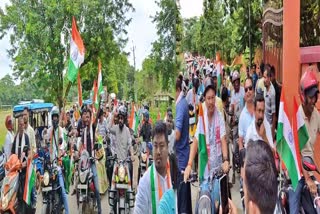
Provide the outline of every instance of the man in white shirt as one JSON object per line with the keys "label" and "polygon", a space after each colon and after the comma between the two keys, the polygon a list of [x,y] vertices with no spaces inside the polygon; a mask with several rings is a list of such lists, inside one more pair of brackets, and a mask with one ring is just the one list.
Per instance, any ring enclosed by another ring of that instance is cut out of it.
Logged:
{"label": "man in white shirt", "polygon": [[170,172],[170,165],[168,160],[169,154],[168,145],[168,141],[167,128],[165,123],[159,120],[155,125],[153,135],[153,152],[154,162],[148,169],[140,180],[137,192],[134,209],[134,214],[147,213],[157,213],[158,209],[159,203],[164,193],[168,190],[172,188],[172,184]]}
{"label": "man in white shirt", "polygon": [[6,116],[5,125],[8,131],[6,135],[4,146],[4,152],[5,154],[8,159],[11,154],[12,145],[14,140],[14,135],[13,128],[12,119],[11,115]]}
{"label": "man in white shirt", "polygon": [[245,138],[245,148],[246,146],[250,140],[256,141],[258,140],[262,140],[270,145],[271,148],[274,148],[272,134],[270,125],[266,119],[265,118],[265,102],[264,98],[262,94],[257,94],[255,98],[254,105],[254,114],[255,118],[254,119],[248,128]]}
{"label": "man in white shirt", "polygon": [[24,121],[25,125],[25,133],[28,135],[30,143],[31,149],[31,154],[36,154],[37,150],[36,152],[36,145],[35,134],[34,130],[29,123],[29,108],[27,107],[25,107],[22,114],[23,116]]}

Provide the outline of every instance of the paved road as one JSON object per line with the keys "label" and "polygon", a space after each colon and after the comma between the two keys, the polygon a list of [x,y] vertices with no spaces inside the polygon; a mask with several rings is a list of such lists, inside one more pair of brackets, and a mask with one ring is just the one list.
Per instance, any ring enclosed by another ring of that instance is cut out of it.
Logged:
{"label": "paved road", "polygon": [[[238,208],[238,213],[241,213],[241,204],[239,190],[239,179],[237,176],[236,183],[231,190],[232,198],[234,202]],[[71,214],[78,214],[77,210],[76,197],[74,196],[68,195],[69,209]],[[110,210],[108,202],[108,197],[106,192],[104,195],[101,195],[102,202],[102,208],[103,214],[109,214]],[[192,186],[192,205],[193,209],[195,208],[195,204],[198,196],[198,183],[195,183],[195,186]],[[135,188],[137,184],[134,182],[138,180],[135,178],[137,177],[137,173],[138,165],[137,157],[134,158],[136,158],[133,165],[134,165],[134,180],[133,184]],[[37,214],[41,214],[42,200],[41,194],[38,195],[37,204]]]}

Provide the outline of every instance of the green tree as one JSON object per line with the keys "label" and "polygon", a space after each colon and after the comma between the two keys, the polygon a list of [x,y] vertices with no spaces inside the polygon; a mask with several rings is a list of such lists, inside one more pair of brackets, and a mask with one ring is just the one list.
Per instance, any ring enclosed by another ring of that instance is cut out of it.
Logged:
{"label": "green tree", "polygon": [[[76,17],[78,21],[78,28],[84,41],[86,50],[85,61],[81,68],[84,81],[91,79],[96,78],[98,59],[101,59],[103,67],[108,65],[114,56],[120,54],[127,40],[125,27],[130,23],[131,19],[122,15],[133,9],[132,5],[126,0],[110,1],[112,0],[85,0],[73,1],[65,0],[17,1],[11,0],[11,4],[6,7],[5,11],[0,10],[0,38],[7,34],[12,32],[10,38],[11,48],[8,52],[14,63],[14,75],[22,80],[27,80],[36,79],[39,87],[51,101],[57,101],[60,107],[63,101],[63,72],[67,65],[67,60],[69,57],[69,40],[71,24],[72,15]],[[108,74],[108,69],[103,69],[104,74]],[[104,83],[108,81],[105,78]],[[83,84],[87,86],[91,84]]]}

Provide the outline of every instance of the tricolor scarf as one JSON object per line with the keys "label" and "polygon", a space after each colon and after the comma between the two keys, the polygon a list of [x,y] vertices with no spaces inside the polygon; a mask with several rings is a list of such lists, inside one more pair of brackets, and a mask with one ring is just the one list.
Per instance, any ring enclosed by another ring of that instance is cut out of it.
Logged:
{"label": "tricolor scarf", "polygon": [[[91,156],[94,157],[94,150],[93,135],[93,131],[92,124],[90,124],[90,132],[91,148],[91,154],[92,152]],[[87,131],[88,127],[86,127],[84,131],[84,143],[82,147],[85,149],[87,149]]]}
{"label": "tricolor scarf", "polygon": [[215,106],[214,116],[213,117],[214,123],[213,121],[214,129],[214,142],[210,142],[210,130],[208,125],[209,123],[209,119],[207,115],[207,108],[204,108],[204,121],[206,140],[207,150],[208,158],[208,162],[206,167],[205,174],[208,173],[210,173],[210,144],[216,144],[217,148],[217,156],[220,156],[222,151],[221,150],[221,145],[220,130],[220,126],[218,110],[217,110]]}
{"label": "tricolor scarf", "polygon": [[[160,199],[161,199],[164,192],[163,191],[160,182],[160,176],[157,172],[155,166],[155,164],[153,163],[150,168],[151,172],[150,173],[151,186],[152,204],[152,213],[154,214],[158,213],[158,208]],[[167,161],[166,170],[166,180],[168,189],[172,188],[171,178],[170,169],[170,165],[169,161]]]}

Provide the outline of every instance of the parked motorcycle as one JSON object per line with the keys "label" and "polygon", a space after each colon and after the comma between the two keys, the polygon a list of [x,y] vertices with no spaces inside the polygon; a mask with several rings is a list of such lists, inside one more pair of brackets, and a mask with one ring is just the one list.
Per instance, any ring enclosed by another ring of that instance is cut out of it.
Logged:
{"label": "parked motorcycle", "polygon": [[77,187],[77,198],[78,210],[80,214],[85,213],[96,213],[97,211],[97,201],[95,195],[95,189],[93,177],[93,174],[91,170],[91,164],[93,160],[94,162],[94,158],[90,157],[90,156],[87,150],[83,150],[81,153],[79,161],[78,170],[77,168],[78,174],[78,182],[79,180]]}
{"label": "parked motorcycle", "polygon": [[134,192],[132,189],[132,185],[129,170],[129,164],[132,161],[129,156],[126,160],[118,160],[115,156],[114,158],[115,164],[112,179],[112,184],[111,188],[108,189],[109,203],[110,206],[114,212],[114,213],[118,213],[122,214],[129,213],[131,208],[133,208],[134,204]]}

